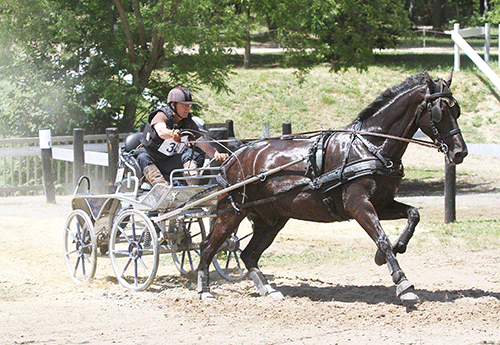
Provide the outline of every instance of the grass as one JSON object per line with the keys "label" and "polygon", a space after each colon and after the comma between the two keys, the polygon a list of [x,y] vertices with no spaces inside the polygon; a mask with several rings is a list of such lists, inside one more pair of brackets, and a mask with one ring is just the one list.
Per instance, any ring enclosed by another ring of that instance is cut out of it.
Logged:
{"label": "grass", "polygon": [[[494,250],[500,248],[500,220],[478,220],[460,221],[447,224],[436,222],[427,222],[420,224],[417,229],[418,234],[409,245],[413,248],[427,248],[431,245],[436,248],[452,248],[468,250]],[[264,252],[260,263],[265,266],[293,267],[313,265],[318,266],[318,262],[329,265],[357,261],[367,261],[372,260],[375,250],[375,245],[371,246],[363,245],[349,247],[336,245],[326,241],[322,246],[304,246],[304,251],[291,251],[279,254],[271,252]],[[393,233],[389,230],[388,235],[394,240],[403,228],[397,226]]]}
{"label": "grass", "polygon": [[476,220],[462,221],[445,224],[436,222],[429,222],[424,225],[439,241],[442,246],[452,246],[460,248],[471,248],[479,250],[488,249],[496,249],[500,248],[500,220],[496,219],[490,220]]}
{"label": "grass", "polygon": [[374,255],[375,246],[372,248],[366,248],[353,246],[352,248],[334,249],[329,248],[325,250],[307,250],[300,253],[283,253],[285,254],[264,253],[261,260],[262,264],[270,266],[291,267],[301,266],[322,263],[330,265],[335,264],[339,264],[360,260],[364,261],[369,259]]}
{"label": "grass", "polygon": [[[270,124],[272,136],[281,134],[282,122],[291,122],[293,133],[320,129],[340,128],[350,123],[356,115],[386,89],[402,82],[408,77],[419,73],[426,68],[433,77],[446,77],[453,68],[453,57],[452,53],[427,54],[416,54],[388,52],[375,55],[373,64],[364,73],[352,69],[341,73],[332,73],[326,65],[317,66],[313,68],[302,85],[294,74],[295,68],[285,68],[280,64],[280,54],[252,54],[253,69],[235,68],[227,83],[233,92],[229,94],[223,93],[217,94],[206,88],[201,89],[195,96],[203,108],[202,116],[206,122],[223,122],[228,119],[234,120],[236,136],[240,138],[249,138],[262,137],[262,128],[265,123]],[[454,73],[452,90],[462,109],[462,115],[459,122],[466,141],[478,143],[500,143],[496,135],[500,131],[499,108],[500,95],[491,82],[474,67],[467,57],[462,57],[461,71]],[[490,65],[496,72],[500,74],[497,62],[493,61]],[[231,58],[243,60],[240,55]]]}
{"label": "grass", "polygon": [[416,168],[414,167],[406,167],[405,170],[405,180],[419,180],[431,178],[436,178],[443,177],[443,169]]}

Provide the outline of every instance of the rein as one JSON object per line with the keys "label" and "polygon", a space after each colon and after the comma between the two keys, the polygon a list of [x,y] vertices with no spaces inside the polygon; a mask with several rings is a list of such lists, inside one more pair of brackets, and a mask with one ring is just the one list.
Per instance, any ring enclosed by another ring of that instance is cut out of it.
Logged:
{"label": "rein", "polygon": [[[209,142],[220,143],[238,141],[244,143],[256,142],[266,140],[292,139],[296,137],[307,135],[327,132],[334,133],[346,133],[363,135],[379,137],[401,141],[411,143],[417,144],[425,147],[434,148],[439,148],[439,145],[428,141],[419,139],[409,138],[400,137],[382,133],[352,130],[336,129],[329,129],[327,130],[317,130],[277,136],[265,138],[255,139],[223,139],[219,140],[211,139],[205,141]],[[187,141],[186,144],[192,144],[197,143],[194,141]]]}

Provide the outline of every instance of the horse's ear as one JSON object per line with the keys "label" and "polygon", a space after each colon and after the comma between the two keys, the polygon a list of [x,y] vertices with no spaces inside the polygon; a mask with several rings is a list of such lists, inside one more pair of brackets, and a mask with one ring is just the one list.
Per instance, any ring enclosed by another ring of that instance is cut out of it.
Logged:
{"label": "horse's ear", "polygon": [[452,69],[446,80],[446,83],[449,89],[451,86],[453,74],[453,69]]}
{"label": "horse's ear", "polygon": [[430,93],[433,94],[435,91],[436,85],[434,81],[433,81],[431,77],[428,73],[427,70],[424,70],[424,74],[426,83]]}

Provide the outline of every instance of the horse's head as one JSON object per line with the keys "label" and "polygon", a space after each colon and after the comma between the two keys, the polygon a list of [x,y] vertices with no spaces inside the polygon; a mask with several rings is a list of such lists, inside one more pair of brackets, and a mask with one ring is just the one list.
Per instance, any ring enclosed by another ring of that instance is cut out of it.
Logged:
{"label": "horse's head", "polygon": [[425,70],[425,77],[427,88],[424,102],[422,104],[421,114],[417,121],[417,124],[423,132],[431,138],[436,144],[440,146],[440,150],[445,153],[450,163],[460,164],[468,153],[466,144],[462,136],[457,121],[460,115],[460,108],[457,101],[454,99],[450,88],[452,80],[452,71],[446,80],[440,79],[434,81]]}

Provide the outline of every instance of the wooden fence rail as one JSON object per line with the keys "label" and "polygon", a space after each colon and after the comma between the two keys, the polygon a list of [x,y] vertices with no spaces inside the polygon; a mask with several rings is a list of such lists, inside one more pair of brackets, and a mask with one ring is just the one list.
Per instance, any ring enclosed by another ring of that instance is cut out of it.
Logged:
{"label": "wooden fence rail", "polygon": [[[41,152],[38,136],[29,138],[0,139],[0,196],[25,195],[38,195],[43,193],[44,189],[43,184]],[[74,155],[73,150],[74,136],[57,136],[51,138],[52,150],[52,168],[55,188],[58,194],[68,194],[72,192],[76,181],[73,176],[74,166]],[[83,141],[85,156],[84,174],[90,177],[98,192],[107,192],[108,184],[108,159],[106,139],[106,134],[100,135],[85,135]],[[129,133],[118,134],[121,143]]]}
{"label": "wooden fence rail", "polygon": [[[118,141],[121,145],[129,133],[119,133],[110,128],[106,129],[106,134],[92,135],[83,135],[83,130],[77,128],[73,130],[73,136],[56,136],[50,138],[53,182],[56,194],[71,194],[74,190],[75,185],[81,175],[87,175],[92,180],[92,191],[98,193],[109,193],[111,188],[110,182],[114,176],[110,176],[109,160],[118,161],[118,157],[108,157],[110,138],[118,134]],[[44,186],[42,166],[42,153],[39,136],[29,138],[0,139],[0,196],[27,195],[39,195],[44,193]],[[228,120],[224,123],[206,123],[205,126],[207,130],[220,135],[222,130],[225,134],[234,137],[233,120]],[[81,168],[77,162],[85,162]],[[74,163],[76,155],[77,164]],[[81,153],[82,157],[78,157]]]}

